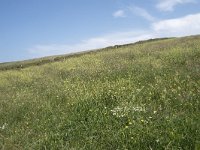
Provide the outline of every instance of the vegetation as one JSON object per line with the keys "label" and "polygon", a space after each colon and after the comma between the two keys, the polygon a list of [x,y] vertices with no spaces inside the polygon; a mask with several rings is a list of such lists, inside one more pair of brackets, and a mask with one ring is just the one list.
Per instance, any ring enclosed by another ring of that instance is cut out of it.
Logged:
{"label": "vegetation", "polygon": [[34,59],[27,60],[21,61],[12,62],[0,63],[0,70],[21,69],[26,68],[28,67],[37,65],[37,66],[53,62],[64,61],[66,59],[74,57],[78,57],[87,54],[96,53],[100,51],[105,51],[109,50],[113,48],[125,47],[131,45],[140,44],[145,43],[151,41],[155,41],[168,39],[170,38],[158,38],[156,39],[151,39],[143,41],[139,41],[135,43],[122,45],[118,45],[107,47],[102,49],[98,49],[85,51],[74,53],[63,55],[48,56],[46,57]]}
{"label": "vegetation", "polygon": [[[111,47],[101,51],[90,53],[83,53],[77,57],[70,57],[57,62],[47,63],[39,66],[34,65],[21,69],[12,67],[0,70],[0,149],[76,149],[97,149],[101,150],[106,149],[162,149],[187,149],[196,150],[200,149],[200,58],[200,36],[192,36],[190,37],[156,40],[116,47]],[[5,68],[6,64],[2,64],[1,67]]]}

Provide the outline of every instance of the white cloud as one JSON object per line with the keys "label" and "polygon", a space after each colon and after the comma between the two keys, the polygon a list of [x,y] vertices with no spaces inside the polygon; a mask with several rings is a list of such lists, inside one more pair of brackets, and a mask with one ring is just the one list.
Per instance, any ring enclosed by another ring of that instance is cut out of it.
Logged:
{"label": "white cloud", "polygon": [[123,10],[119,10],[113,13],[113,16],[116,18],[122,17],[126,17],[125,12],[126,10],[126,13],[130,15],[131,14],[132,14],[142,17],[147,20],[150,21],[154,21],[155,19],[151,14],[147,12],[148,11],[140,7],[134,6],[130,6],[128,7],[127,8]]}
{"label": "white cloud", "polygon": [[193,14],[189,15],[179,18],[165,20],[155,21],[150,25],[149,29],[145,30],[141,30],[139,31],[135,29],[130,31],[124,32],[111,33],[106,35],[92,38],[85,40],[73,45],[64,44],[60,45],[61,44],[43,45],[37,45],[29,49],[29,54],[30,53],[32,57],[41,57],[51,55],[53,55],[71,53],[78,52],[86,50],[95,49],[104,47],[109,46],[122,44],[135,42],[139,40],[143,40],[152,38],[165,37],[184,36],[191,35],[200,34],[200,13],[196,14]]}
{"label": "white cloud", "polygon": [[113,15],[115,18],[126,17],[124,10],[119,10],[115,12],[114,11]]}
{"label": "white cloud", "polygon": [[140,16],[144,18],[149,21],[153,21],[156,19],[151,15],[149,14],[151,13],[146,12],[148,11],[144,9],[136,6],[132,6],[134,7],[129,7],[129,10],[136,15]]}
{"label": "white cloud", "polygon": [[152,24],[153,31],[160,34],[160,35],[173,36],[181,36],[195,34],[199,34],[200,32],[200,13],[196,14],[194,14],[185,16],[180,18],[164,20],[159,21]]}
{"label": "white cloud", "polygon": [[180,4],[193,3],[196,1],[194,0],[157,0],[159,1],[157,5],[155,6],[161,11],[173,11],[175,6]]}
{"label": "white cloud", "polygon": [[29,52],[32,56],[33,57],[40,57],[52,55],[56,55],[61,54],[78,52],[92,49],[96,49],[108,46],[111,46],[116,45],[129,43],[139,41],[137,40],[142,40],[151,38],[156,37],[152,33],[148,33],[148,31],[127,31],[129,32],[125,32],[111,33],[110,34],[99,37],[90,38],[90,39],[82,41],[82,42],[72,45],[65,44],[61,45],[54,44],[50,45],[37,45],[30,49],[29,48]]}

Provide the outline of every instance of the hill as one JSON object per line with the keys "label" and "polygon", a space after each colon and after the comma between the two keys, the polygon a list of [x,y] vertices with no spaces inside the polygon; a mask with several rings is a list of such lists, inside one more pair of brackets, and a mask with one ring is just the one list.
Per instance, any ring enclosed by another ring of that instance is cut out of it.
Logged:
{"label": "hill", "polygon": [[78,57],[87,54],[96,53],[100,51],[106,51],[115,48],[124,47],[132,45],[141,44],[146,42],[155,41],[156,41],[168,39],[170,38],[158,38],[156,39],[151,39],[143,41],[139,41],[134,43],[122,45],[117,45],[104,48],[101,49],[97,49],[85,51],[73,53],[62,55],[49,56],[41,58],[27,60],[21,61],[10,62],[0,63],[0,70],[20,69],[26,68],[28,67],[37,65],[37,66],[45,64],[54,62],[63,61],[68,58],[74,57]]}
{"label": "hill", "polygon": [[84,53],[73,55],[55,56],[20,62],[6,63],[0,64],[0,149],[92,149],[175,149],[200,149],[200,58],[200,36],[192,36],[188,37],[151,40],[124,45],[111,47],[96,51],[91,51]]}

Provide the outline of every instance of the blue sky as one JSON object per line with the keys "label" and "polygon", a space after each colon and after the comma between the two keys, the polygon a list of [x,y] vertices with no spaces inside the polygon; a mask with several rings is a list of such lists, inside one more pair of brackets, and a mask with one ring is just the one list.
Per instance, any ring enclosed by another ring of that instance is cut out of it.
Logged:
{"label": "blue sky", "polygon": [[159,37],[182,36],[197,34],[200,34],[200,0],[0,0],[0,62],[4,62],[28,59],[52,55],[63,54],[80,51],[99,48],[117,44],[121,44],[134,42],[140,40]]}

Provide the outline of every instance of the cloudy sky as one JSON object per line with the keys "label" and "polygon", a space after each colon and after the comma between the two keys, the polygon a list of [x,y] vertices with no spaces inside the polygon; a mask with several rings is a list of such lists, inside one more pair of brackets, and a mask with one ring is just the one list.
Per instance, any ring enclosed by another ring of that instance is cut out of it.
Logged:
{"label": "cloudy sky", "polygon": [[123,44],[145,39],[163,37],[185,36],[189,35],[200,34],[200,0],[0,0],[0,62],[14,61],[59,54],[63,54],[91,49],[99,48],[117,44]]}

